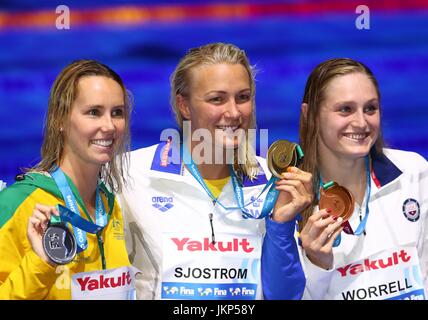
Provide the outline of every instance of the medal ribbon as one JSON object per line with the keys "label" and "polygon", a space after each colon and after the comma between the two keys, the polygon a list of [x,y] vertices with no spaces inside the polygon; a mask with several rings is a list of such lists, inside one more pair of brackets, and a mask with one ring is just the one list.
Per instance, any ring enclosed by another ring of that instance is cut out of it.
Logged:
{"label": "medal ribbon", "polygon": [[[66,207],[58,204],[58,209],[61,219],[72,224],[72,225],[76,239],[78,250],[80,252],[86,249],[88,245],[87,241],[86,232],[95,234],[101,231],[107,224],[107,216],[104,205],[101,198],[99,190],[99,186],[97,186],[96,193],[96,224],[81,217],[75,197],[68,183],[64,172],[58,167],[50,173],[58,187],[63,197]],[[89,219],[91,219],[87,213],[85,208],[83,208]],[[110,205],[110,210],[113,208]],[[111,201],[109,200],[109,206]]]}
{"label": "medal ribbon", "polygon": [[[186,144],[184,144],[182,149],[183,155],[183,160],[192,175],[198,182],[211,199],[227,211],[240,209],[244,218],[262,219],[268,215],[272,210],[278,196],[279,191],[274,188],[274,182],[279,179],[273,176],[272,176],[258,196],[252,201],[245,204],[243,192],[242,188],[234,171],[232,165],[230,165],[230,172],[234,193],[235,198],[238,204],[238,207],[226,207],[214,196],[207,186],[191,156]],[[266,196],[261,213],[258,215],[253,214],[248,210],[244,208],[253,203],[260,198],[260,197],[269,187],[269,190]]]}

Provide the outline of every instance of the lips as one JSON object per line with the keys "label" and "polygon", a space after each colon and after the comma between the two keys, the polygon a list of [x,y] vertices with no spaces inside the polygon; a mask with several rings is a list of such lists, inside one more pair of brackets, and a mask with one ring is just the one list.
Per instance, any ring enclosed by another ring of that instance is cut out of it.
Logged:
{"label": "lips", "polygon": [[240,126],[216,126],[217,129],[221,130],[226,133],[232,133],[236,131],[239,127]]}
{"label": "lips", "polygon": [[344,133],[343,136],[351,140],[359,142],[364,141],[368,136],[369,138],[370,134],[369,132],[366,132],[362,133]]}
{"label": "lips", "polygon": [[97,139],[95,140],[91,140],[91,144],[95,144],[94,145],[107,148],[112,146],[114,140],[112,139]]}

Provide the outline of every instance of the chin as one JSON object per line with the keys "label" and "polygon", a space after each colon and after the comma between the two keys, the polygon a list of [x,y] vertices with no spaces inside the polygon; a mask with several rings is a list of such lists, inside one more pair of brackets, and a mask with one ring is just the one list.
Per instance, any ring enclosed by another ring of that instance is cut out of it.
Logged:
{"label": "chin", "polygon": [[112,159],[112,157],[97,157],[99,158],[95,159],[95,163],[96,162],[100,165],[104,165],[111,161]]}
{"label": "chin", "polygon": [[240,145],[240,141],[239,141],[236,139],[235,138],[232,142],[232,140],[228,140],[223,143],[223,149],[238,149],[238,148]]}
{"label": "chin", "polygon": [[362,158],[369,154],[370,150],[370,148],[358,148],[358,150],[357,151],[355,147],[353,150],[349,150],[346,152],[345,153],[347,156],[355,159],[360,158]]}

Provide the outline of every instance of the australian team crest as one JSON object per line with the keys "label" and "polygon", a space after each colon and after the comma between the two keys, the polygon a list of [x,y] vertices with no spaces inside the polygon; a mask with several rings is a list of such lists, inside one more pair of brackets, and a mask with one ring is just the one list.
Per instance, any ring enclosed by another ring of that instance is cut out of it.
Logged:
{"label": "australian team crest", "polygon": [[410,221],[414,222],[418,220],[420,216],[420,206],[417,200],[409,198],[404,201],[402,208],[404,216]]}

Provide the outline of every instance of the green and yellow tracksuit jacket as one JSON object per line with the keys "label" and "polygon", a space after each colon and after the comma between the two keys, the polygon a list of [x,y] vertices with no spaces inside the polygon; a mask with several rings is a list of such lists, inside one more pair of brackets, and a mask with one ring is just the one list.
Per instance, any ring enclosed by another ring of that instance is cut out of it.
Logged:
{"label": "green and yellow tracksuit jacket", "polygon": [[[27,236],[28,221],[37,203],[52,206],[59,204],[65,205],[60,191],[51,177],[41,173],[28,173],[23,180],[17,182],[0,192],[0,299],[71,299],[71,278],[73,274],[105,269],[111,269],[130,265],[125,245],[122,213],[115,199],[107,225],[99,236],[87,233],[88,248],[77,254],[74,260],[67,265],[54,267],[43,260],[33,251]],[[81,216],[89,220],[82,209],[83,204],[75,186],[67,176],[69,184],[78,203]],[[108,197],[114,197],[103,185],[101,195],[107,212],[111,211],[108,205]],[[102,259],[103,255],[105,259],[105,266],[103,266]]]}

